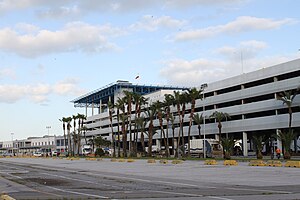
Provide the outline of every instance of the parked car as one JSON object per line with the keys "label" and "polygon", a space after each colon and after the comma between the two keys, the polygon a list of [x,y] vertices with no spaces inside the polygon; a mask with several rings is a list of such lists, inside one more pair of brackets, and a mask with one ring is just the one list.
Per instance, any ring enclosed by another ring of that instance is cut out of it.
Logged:
{"label": "parked car", "polygon": [[4,154],[3,152],[3,157],[10,157],[14,156],[13,153],[11,153],[5,152]]}
{"label": "parked car", "polygon": [[60,154],[60,152],[56,151],[52,151],[52,156],[59,156]]}
{"label": "parked car", "polygon": [[33,156],[40,157],[44,156],[43,155],[43,153],[41,152],[35,152],[34,151]]}

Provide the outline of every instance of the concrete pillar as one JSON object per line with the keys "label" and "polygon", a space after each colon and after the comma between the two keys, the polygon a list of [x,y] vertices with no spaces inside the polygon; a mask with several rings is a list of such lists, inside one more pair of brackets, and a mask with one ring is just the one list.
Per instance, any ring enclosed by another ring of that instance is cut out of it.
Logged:
{"label": "concrete pillar", "polygon": [[92,103],[92,117],[94,114],[94,103]]}
{"label": "concrete pillar", "polygon": [[[281,141],[277,139],[277,148],[279,148],[282,152],[282,142]],[[276,134],[279,135],[279,131],[281,130],[277,129],[276,130]]]}
{"label": "concrete pillar", "polygon": [[86,103],[85,111],[85,115],[87,118],[87,109],[88,107]]}
{"label": "concrete pillar", "polygon": [[242,133],[242,138],[243,150],[243,154],[244,156],[248,156],[248,152],[247,137],[247,133],[245,132]]}
{"label": "concrete pillar", "polygon": [[102,99],[100,99],[99,110],[99,114],[103,113],[102,112]]}
{"label": "concrete pillar", "polygon": [[161,148],[161,141],[158,139],[156,139],[156,145],[160,150]]}

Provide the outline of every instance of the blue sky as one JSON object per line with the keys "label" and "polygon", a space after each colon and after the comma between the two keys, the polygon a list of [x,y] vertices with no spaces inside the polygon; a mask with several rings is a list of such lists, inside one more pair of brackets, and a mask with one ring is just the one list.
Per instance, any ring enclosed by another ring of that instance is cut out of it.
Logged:
{"label": "blue sky", "polygon": [[62,135],[62,126],[58,119],[80,113],[84,113],[84,109],[74,108],[70,101],[87,92],[94,90],[117,80],[126,80],[136,83],[135,76],[140,75],[139,84],[159,84],[196,86],[234,76],[242,73],[242,64],[245,73],[275,64],[299,58],[300,38],[299,13],[300,1],[291,0],[166,0],[52,0],[0,0],[0,96],[1,122],[0,141],[11,140],[11,133],[14,133],[14,139],[22,139],[32,136],[42,136],[48,133],[46,126],[51,126],[50,134]]}

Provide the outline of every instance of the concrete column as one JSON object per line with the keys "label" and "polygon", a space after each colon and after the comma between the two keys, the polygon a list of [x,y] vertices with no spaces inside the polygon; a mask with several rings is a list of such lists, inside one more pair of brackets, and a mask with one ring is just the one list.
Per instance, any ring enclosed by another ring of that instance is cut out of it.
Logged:
{"label": "concrete column", "polygon": [[242,138],[243,150],[243,154],[244,156],[248,156],[248,152],[247,137],[247,133],[245,132],[242,133]]}
{"label": "concrete column", "polygon": [[92,117],[94,114],[94,103],[92,103]]}
{"label": "concrete column", "polygon": [[102,112],[102,99],[100,99],[99,110],[99,114],[103,113]]}
{"label": "concrete column", "polygon": [[[277,139],[277,148],[279,148],[282,152],[282,142],[281,141]],[[279,135],[279,129],[276,129],[276,134]]]}
{"label": "concrete column", "polygon": [[160,150],[161,148],[161,141],[158,139],[156,139],[156,145]]}
{"label": "concrete column", "polygon": [[85,111],[85,115],[87,118],[87,109],[88,107],[86,103]]}

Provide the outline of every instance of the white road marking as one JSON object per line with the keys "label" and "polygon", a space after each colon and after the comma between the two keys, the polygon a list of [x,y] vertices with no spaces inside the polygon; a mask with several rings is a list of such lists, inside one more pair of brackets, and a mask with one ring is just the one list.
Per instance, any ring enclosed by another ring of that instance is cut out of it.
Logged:
{"label": "white road marking", "polygon": [[223,189],[238,190],[250,191],[265,192],[277,193],[281,193],[290,194],[294,192],[281,191],[269,190],[254,189],[252,189],[248,188],[250,189],[246,188],[225,188]]}
{"label": "white road marking", "polygon": [[[200,188],[217,189],[215,188],[217,187],[202,186],[192,184],[180,183],[164,181],[152,180],[148,180],[137,178],[128,177],[124,176],[107,175],[102,175],[101,176],[115,178],[121,179],[120,178],[128,180],[132,180],[144,182],[155,183],[161,183],[171,185],[175,185],[186,186]],[[93,175],[93,176],[97,175],[95,176],[100,176],[100,175],[96,174],[87,172],[84,172],[83,174]],[[79,172],[81,173],[83,172]]]}
{"label": "white road marking", "polygon": [[165,191],[161,191],[151,190],[151,192],[160,193],[173,194],[178,195],[182,195],[192,197],[203,197],[203,195],[192,194],[188,193],[190,194],[184,193],[170,192]]}
{"label": "white road marking", "polygon": [[61,189],[55,187],[49,186],[44,186],[54,190],[63,192],[68,193],[80,195],[92,197],[95,197],[103,199],[111,199],[108,197],[97,195],[84,193],[72,191]]}
{"label": "white road marking", "polygon": [[[50,176],[59,177],[59,178],[71,180],[83,182],[92,184],[99,185],[99,183],[91,181],[88,181],[80,179],[72,178],[60,175],[58,175],[47,173],[40,173],[42,174]],[[108,187],[121,188],[116,186],[105,184],[105,183],[101,183],[101,185],[108,186]]]}
{"label": "white road marking", "polygon": [[208,196],[208,198],[218,199],[223,200],[234,200],[232,199],[222,197]]}
{"label": "white road marking", "polygon": [[22,177],[10,174],[11,173],[2,173],[12,177],[19,179],[22,179]]}

